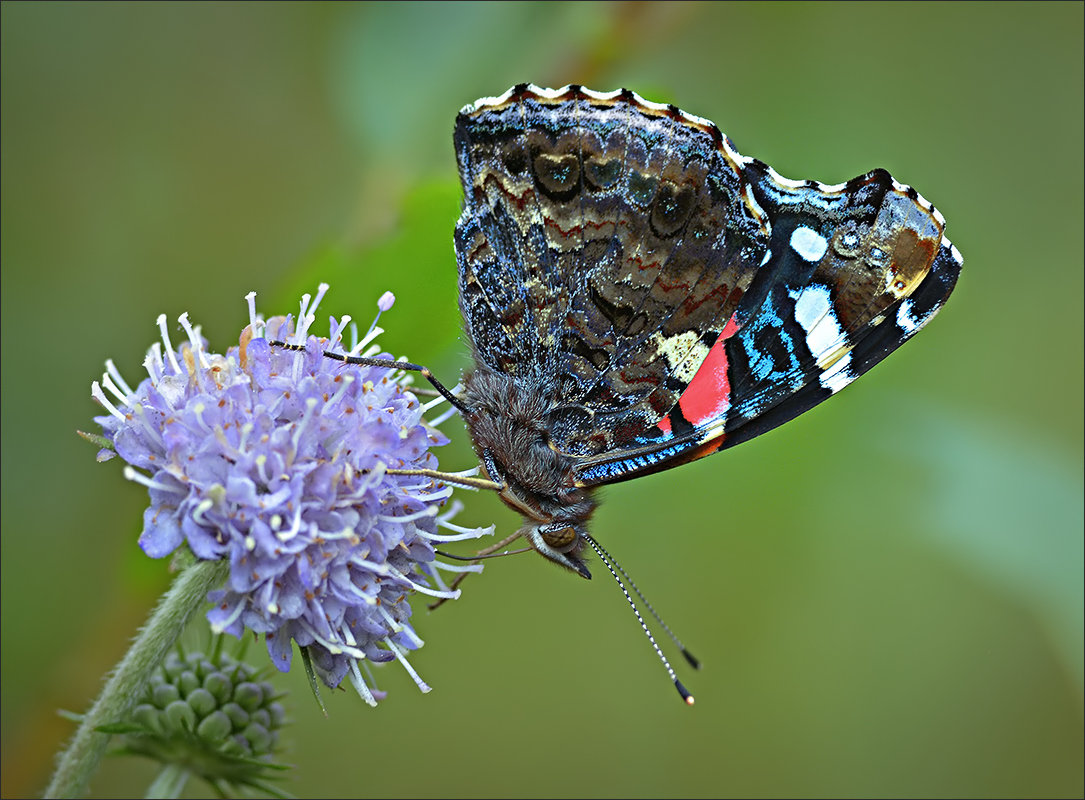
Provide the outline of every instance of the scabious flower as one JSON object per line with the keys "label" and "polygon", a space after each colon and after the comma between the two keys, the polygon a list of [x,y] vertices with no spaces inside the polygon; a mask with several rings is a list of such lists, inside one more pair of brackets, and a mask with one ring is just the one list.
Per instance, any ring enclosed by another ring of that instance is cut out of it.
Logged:
{"label": "scabious flower", "polygon": [[[227,586],[208,595],[214,606],[207,616],[214,630],[240,636],[245,629],[264,635],[270,657],[281,672],[290,669],[294,642],[307,650],[317,674],[332,688],[347,675],[360,695],[372,705],[378,695],[361,675],[366,662],[400,661],[423,691],[429,691],[404,656],[423,644],[410,624],[409,594],[417,592],[439,598],[454,598],[438,571],[478,570],[477,566],[455,567],[435,561],[434,543],[480,537],[493,529],[465,529],[451,523],[458,502],[441,511],[453,491],[449,485],[408,471],[436,469],[432,448],[448,441],[423,415],[438,401],[422,405],[408,387],[411,376],[389,368],[343,364],[324,355],[325,351],[386,358],[372,342],[382,330],[375,325],[346,352],[340,346],[349,318],[331,319],[329,339],[309,335],[316,308],[328,287],[322,284],[315,298],[304,295],[296,327],[290,316],[263,321],[256,315],[254,293],[248,296],[250,324],[224,356],[209,351],[207,342],[183,314],[179,319],[186,341],[173,347],[164,316],[158,318],[162,341],[152,346],[144,363],[148,376],[133,391],[110,361],[101,384],[94,382],[91,395],[110,413],[96,418],[112,447],[99,452],[100,460],[118,455],[126,461],[125,476],[146,486],[150,497],[139,545],[149,557],[164,557],[184,544],[198,560],[230,560]],[[377,305],[383,312],[394,299],[388,292]],[[301,352],[270,343],[275,340],[305,349]]]}

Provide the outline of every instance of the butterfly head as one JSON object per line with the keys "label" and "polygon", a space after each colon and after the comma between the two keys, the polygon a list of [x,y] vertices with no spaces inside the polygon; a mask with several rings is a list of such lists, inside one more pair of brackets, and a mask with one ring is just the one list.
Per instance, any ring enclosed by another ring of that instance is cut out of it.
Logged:
{"label": "butterfly head", "polygon": [[587,579],[592,577],[580,556],[580,552],[585,548],[585,543],[583,526],[572,522],[555,522],[540,524],[528,522],[524,525],[520,532],[536,551],[549,560],[578,574]]}

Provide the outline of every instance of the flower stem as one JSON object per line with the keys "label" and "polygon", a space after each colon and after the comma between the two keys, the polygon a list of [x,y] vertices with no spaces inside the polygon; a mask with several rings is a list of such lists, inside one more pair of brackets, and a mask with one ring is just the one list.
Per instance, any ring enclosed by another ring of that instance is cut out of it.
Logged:
{"label": "flower stem", "polygon": [[189,776],[187,768],[177,764],[167,764],[151,784],[144,796],[149,799],[153,798],[160,800],[168,798],[179,798],[182,790]]}
{"label": "flower stem", "polygon": [[174,645],[193,614],[204,605],[208,591],[221,585],[228,573],[229,561],[198,561],[180,573],[107,681],[101,693],[83,719],[71,742],[60,756],[51,783],[44,793],[45,798],[77,797],[83,794],[106,749],[110,735],[96,730],[101,726],[124,721],[142,695],[151,675]]}

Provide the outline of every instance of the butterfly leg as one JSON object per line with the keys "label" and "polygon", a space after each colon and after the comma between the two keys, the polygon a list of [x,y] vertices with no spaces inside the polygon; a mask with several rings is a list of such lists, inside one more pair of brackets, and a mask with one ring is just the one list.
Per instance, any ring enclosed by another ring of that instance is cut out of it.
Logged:
{"label": "butterfly leg", "polygon": [[[517,531],[499,542],[477,551],[474,557],[465,558],[445,553],[440,554],[460,560],[475,561],[482,558],[492,557],[502,548],[510,544],[522,536],[522,531]],[[459,574],[448,587],[453,592],[469,573],[465,572]],[[428,605],[428,610],[433,610],[441,606],[448,598],[442,598]],[[518,552],[525,552],[533,548],[526,548]]]}

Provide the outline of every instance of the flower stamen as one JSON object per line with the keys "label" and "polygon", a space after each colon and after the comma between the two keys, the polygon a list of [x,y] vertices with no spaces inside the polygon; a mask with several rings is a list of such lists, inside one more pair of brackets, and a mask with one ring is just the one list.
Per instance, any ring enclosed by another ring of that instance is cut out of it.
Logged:
{"label": "flower stamen", "polygon": [[424,682],[403,654],[391,640],[392,639],[386,637],[383,641],[396,658],[407,671],[422,693],[427,693],[432,690],[430,686]]}

